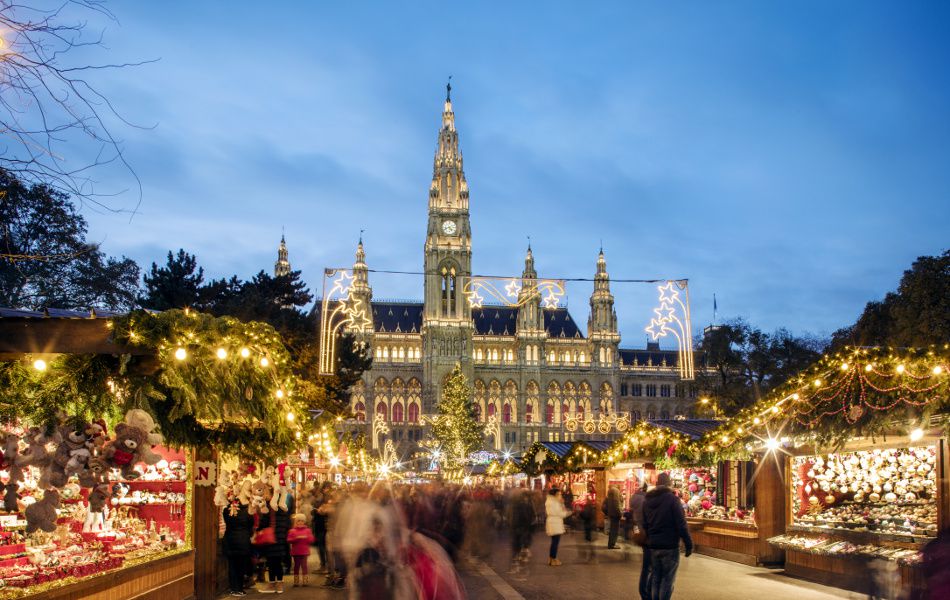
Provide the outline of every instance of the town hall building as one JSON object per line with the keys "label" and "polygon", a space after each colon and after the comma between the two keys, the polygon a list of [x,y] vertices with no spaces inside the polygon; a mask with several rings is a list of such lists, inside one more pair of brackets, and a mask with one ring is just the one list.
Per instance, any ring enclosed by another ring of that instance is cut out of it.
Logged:
{"label": "town hall building", "polygon": [[[678,352],[663,350],[650,342],[645,349],[622,348],[605,254],[601,249],[592,265],[594,285],[586,328],[563,306],[548,307],[536,291],[539,280],[530,244],[527,249],[516,302],[503,305],[473,304],[463,291],[472,274],[473,233],[470,221],[470,199],[449,88],[442,112],[431,185],[428,191],[428,220],[423,249],[424,282],[422,302],[373,301],[366,248],[360,239],[352,269],[353,280],[349,296],[372,309],[372,328],[359,336],[371,349],[374,364],[352,391],[351,409],[357,426],[365,426],[369,445],[373,444],[372,422],[378,414],[388,423],[390,436],[401,450],[410,450],[427,435],[422,416],[434,414],[444,380],[458,362],[472,386],[479,419],[499,422],[500,438],[494,446],[518,452],[533,442],[615,437],[619,432],[585,434],[582,429],[566,427],[570,416],[582,421],[602,415],[634,421],[692,416],[696,391],[679,377]],[[286,244],[282,238],[275,271],[289,272]]]}

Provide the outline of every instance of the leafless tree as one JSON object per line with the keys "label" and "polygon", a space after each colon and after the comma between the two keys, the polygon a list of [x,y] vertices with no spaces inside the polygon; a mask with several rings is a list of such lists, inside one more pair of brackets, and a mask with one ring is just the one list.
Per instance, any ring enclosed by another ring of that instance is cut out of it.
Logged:
{"label": "leafless tree", "polygon": [[[67,194],[81,203],[93,203],[95,207],[111,211],[128,210],[133,216],[141,201],[141,182],[124,155],[122,143],[114,134],[111,125],[137,127],[121,116],[115,106],[88,78],[94,72],[119,69],[145,63],[73,64],[71,60],[83,63],[89,47],[102,47],[103,34],[90,35],[89,19],[115,21],[115,17],[100,0],[67,0],[48,9],[0,0],[0,166],[28,184],[44,184]],[[97,174],[110,165],[119,166],[133,181],[139,195],[134,208],[121,210],[109,201],[127,190],[106,190],[98,186]]]}

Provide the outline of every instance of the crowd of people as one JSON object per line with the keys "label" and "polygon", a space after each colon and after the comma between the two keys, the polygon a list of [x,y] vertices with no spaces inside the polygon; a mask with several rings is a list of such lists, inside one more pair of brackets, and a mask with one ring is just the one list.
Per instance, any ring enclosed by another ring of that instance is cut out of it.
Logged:
{"label": "crowd of people", "polygon": [[[438,482],[410,485],[384,481],[337,486],[329,482],[315,483],[293,495],[270,501],[268,510],[248,510],[248,506],[235,501],[223,509],[224,549],[228,558],[231,595],[243,596],[251,589],[266,593],[284,593],[285,578],[293,577],[293,586],[322,585],[349,590],[349,598],[380,598],[432,600],[464,599],[466,593],[454,565],[460,560],[489,558],[500,533],[507,532],[511,546],[511,575],[525,574],[536,530],[544,532],[550,540],[548,566],[561,566],[558,554],[561,538],[569,529],[583,530],[585,543],[580,545],[582,558],[595,559],[595,533],[600,522],[605,523],[608,549],[619,548],[619,540],[637,539],[636,530],[646,536],[639,590],[642,599],[669,599],[679,559],[679,541],[685,542],[687,557],[692,549],[681,503],[669,487],[669,476],[661,473],[657,486],[647,494],[641,489],[624,507],[619,490],[612,487],[601,501],[592,493],[576,499],[567,487],[552,486],[544,491],[519,487],[503,491],[490,486],[463,486]],[[311,581],[307,564],[313,549],[320,581]]]}

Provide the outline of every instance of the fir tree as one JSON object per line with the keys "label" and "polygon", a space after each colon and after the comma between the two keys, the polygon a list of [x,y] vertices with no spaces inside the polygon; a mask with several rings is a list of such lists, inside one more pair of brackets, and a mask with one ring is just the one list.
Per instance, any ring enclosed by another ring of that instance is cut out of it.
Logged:
{"label": "fir tree", "polygon": [[475,406],[472,400],[472,391],[458,362],[442,389],[442,396],[437,405],[439,417],[433,428],[433,434],[440,444],[446,458],[445,467],[456,468],[464,463],[469,454],[478,450],[483,443],[483,430],[476,417]]}

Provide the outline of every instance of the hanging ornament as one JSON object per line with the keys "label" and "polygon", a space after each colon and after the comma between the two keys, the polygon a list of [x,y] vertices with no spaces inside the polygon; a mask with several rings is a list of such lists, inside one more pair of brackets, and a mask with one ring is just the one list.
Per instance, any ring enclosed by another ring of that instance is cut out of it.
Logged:
{"label": "hanging ornament", "polygon": [[859,404],[853,404],[849,409],[849,418],[851,421],[855,421],[859,419],[863,416],[865,411],[864,407]]}

